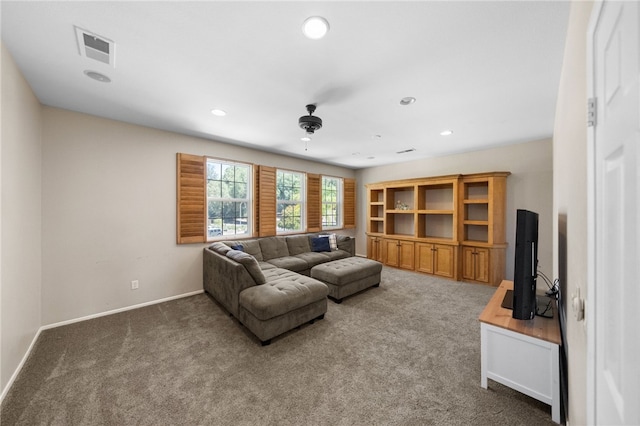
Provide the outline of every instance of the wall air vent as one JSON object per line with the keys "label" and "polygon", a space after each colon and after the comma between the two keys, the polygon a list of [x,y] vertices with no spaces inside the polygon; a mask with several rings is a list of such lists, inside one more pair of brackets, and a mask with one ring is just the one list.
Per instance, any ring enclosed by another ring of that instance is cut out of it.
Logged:
{"label": "wall air vent", "polygon": [[113,41],[78,27],[74,27],[76,31],[76,35],[78,44],[79,54],[84,57],[90,58],[115,67],[115,44]]}
{"label": "wall air vent", "polygon": [[408,149],[396,152],[396,154],[402,154],[412,152],[416,150],[415,148],[412,148]]}

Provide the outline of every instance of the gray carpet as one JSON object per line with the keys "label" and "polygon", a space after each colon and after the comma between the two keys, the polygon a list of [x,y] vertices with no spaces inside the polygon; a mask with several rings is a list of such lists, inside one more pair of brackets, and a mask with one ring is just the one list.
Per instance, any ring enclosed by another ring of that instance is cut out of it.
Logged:
{"label": "gray carpet", "polygon": [[350,297],[338,305],[330,302],[325,319],[275,338],[270,346],[262,347],[256,339],[207,295],[199,295],[44,331],[22,371],[2,404],[1,425],[58,425],[196,425],[472,425],[552,425],[549,407],[490,380],[488,391],[480,388],[480,326],[477,318],[495,290],[490,287],[456,282],[384,267],[381,286]]}

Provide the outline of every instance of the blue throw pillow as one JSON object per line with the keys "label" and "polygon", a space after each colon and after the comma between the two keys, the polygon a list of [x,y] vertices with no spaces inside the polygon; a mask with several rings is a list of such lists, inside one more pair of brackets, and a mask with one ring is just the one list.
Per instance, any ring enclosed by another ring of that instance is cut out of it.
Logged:
{"label": "blue throw pillow", "polygon": [[312,251],[317,252],[327,252],[331,251],[330,245],[328,237],[316,237],[311,239],[312,245]]}
{"label": "blue throw pillow", "polygon": [[239,251],[244,251],[244,249],[243,245],[233,245],[229,247],[231,248],[231,249]]}

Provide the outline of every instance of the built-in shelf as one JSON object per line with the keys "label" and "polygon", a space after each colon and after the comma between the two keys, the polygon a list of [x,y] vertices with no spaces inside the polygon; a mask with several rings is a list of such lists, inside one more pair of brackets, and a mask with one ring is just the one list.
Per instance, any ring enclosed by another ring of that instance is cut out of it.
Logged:
{"label": "built-in shelf", "polygon": [[461,275],[464,280],[496,284],[504,278],[505,224],[504,216],[507,172],[493,172],[470,175],[454,175],[383,182],[367,185],[368,212],[367,231],[368,255],[390,266],[406,268],[456,279]]}

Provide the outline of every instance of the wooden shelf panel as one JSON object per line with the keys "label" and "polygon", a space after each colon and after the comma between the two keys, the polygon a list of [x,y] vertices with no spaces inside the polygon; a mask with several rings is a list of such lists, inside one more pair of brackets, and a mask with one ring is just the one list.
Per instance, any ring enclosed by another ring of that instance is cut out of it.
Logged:
{"label": "wooden shelf panel", "polygon": [[489,222],[485,220],[464,220],[463,223],[464,225],[483,226],[488,226],[489,224]]}
{"label": "wooden shelf panel", "polygon": [[397,233],[395,234],[387,234],[386,233],[385,238],[392,239],[411,240],[411,241],[415,240],[415,238],[413,234],[405,234]]}
{"label": "wooden shelf panel", "polygon": [[411,209],[405,210],[399,210],[391,209],[387,209],[386,212],[388,214],[413,214],[417,211]]}
{"label": "wooden shelf panel", "polygon": [[431,214],[436,215],[452,215],[454,214],[454,210],[418,210],[417,213],[427,215]]}
{"label": "wooden shelf panel", "polygon": [[464,199],[463,202],[465,204],[489,204],[489,200],[487,199]]}
{"label": "wooden shelf panel", "polygon": [[420,242],[433,243],[456,246],[459,245],[458,241],[446,238],[430,237],[426,237],[424,238],[420,238],[419,240]]}
{"label": "wooden shelf panel", "polygon": [[493,248],[503,248],[507,246],[505,245],[490,244],[485,241],[466,240],[462,240],[464,241],[461,241],[461,245],[466,246],[480,247]]}

